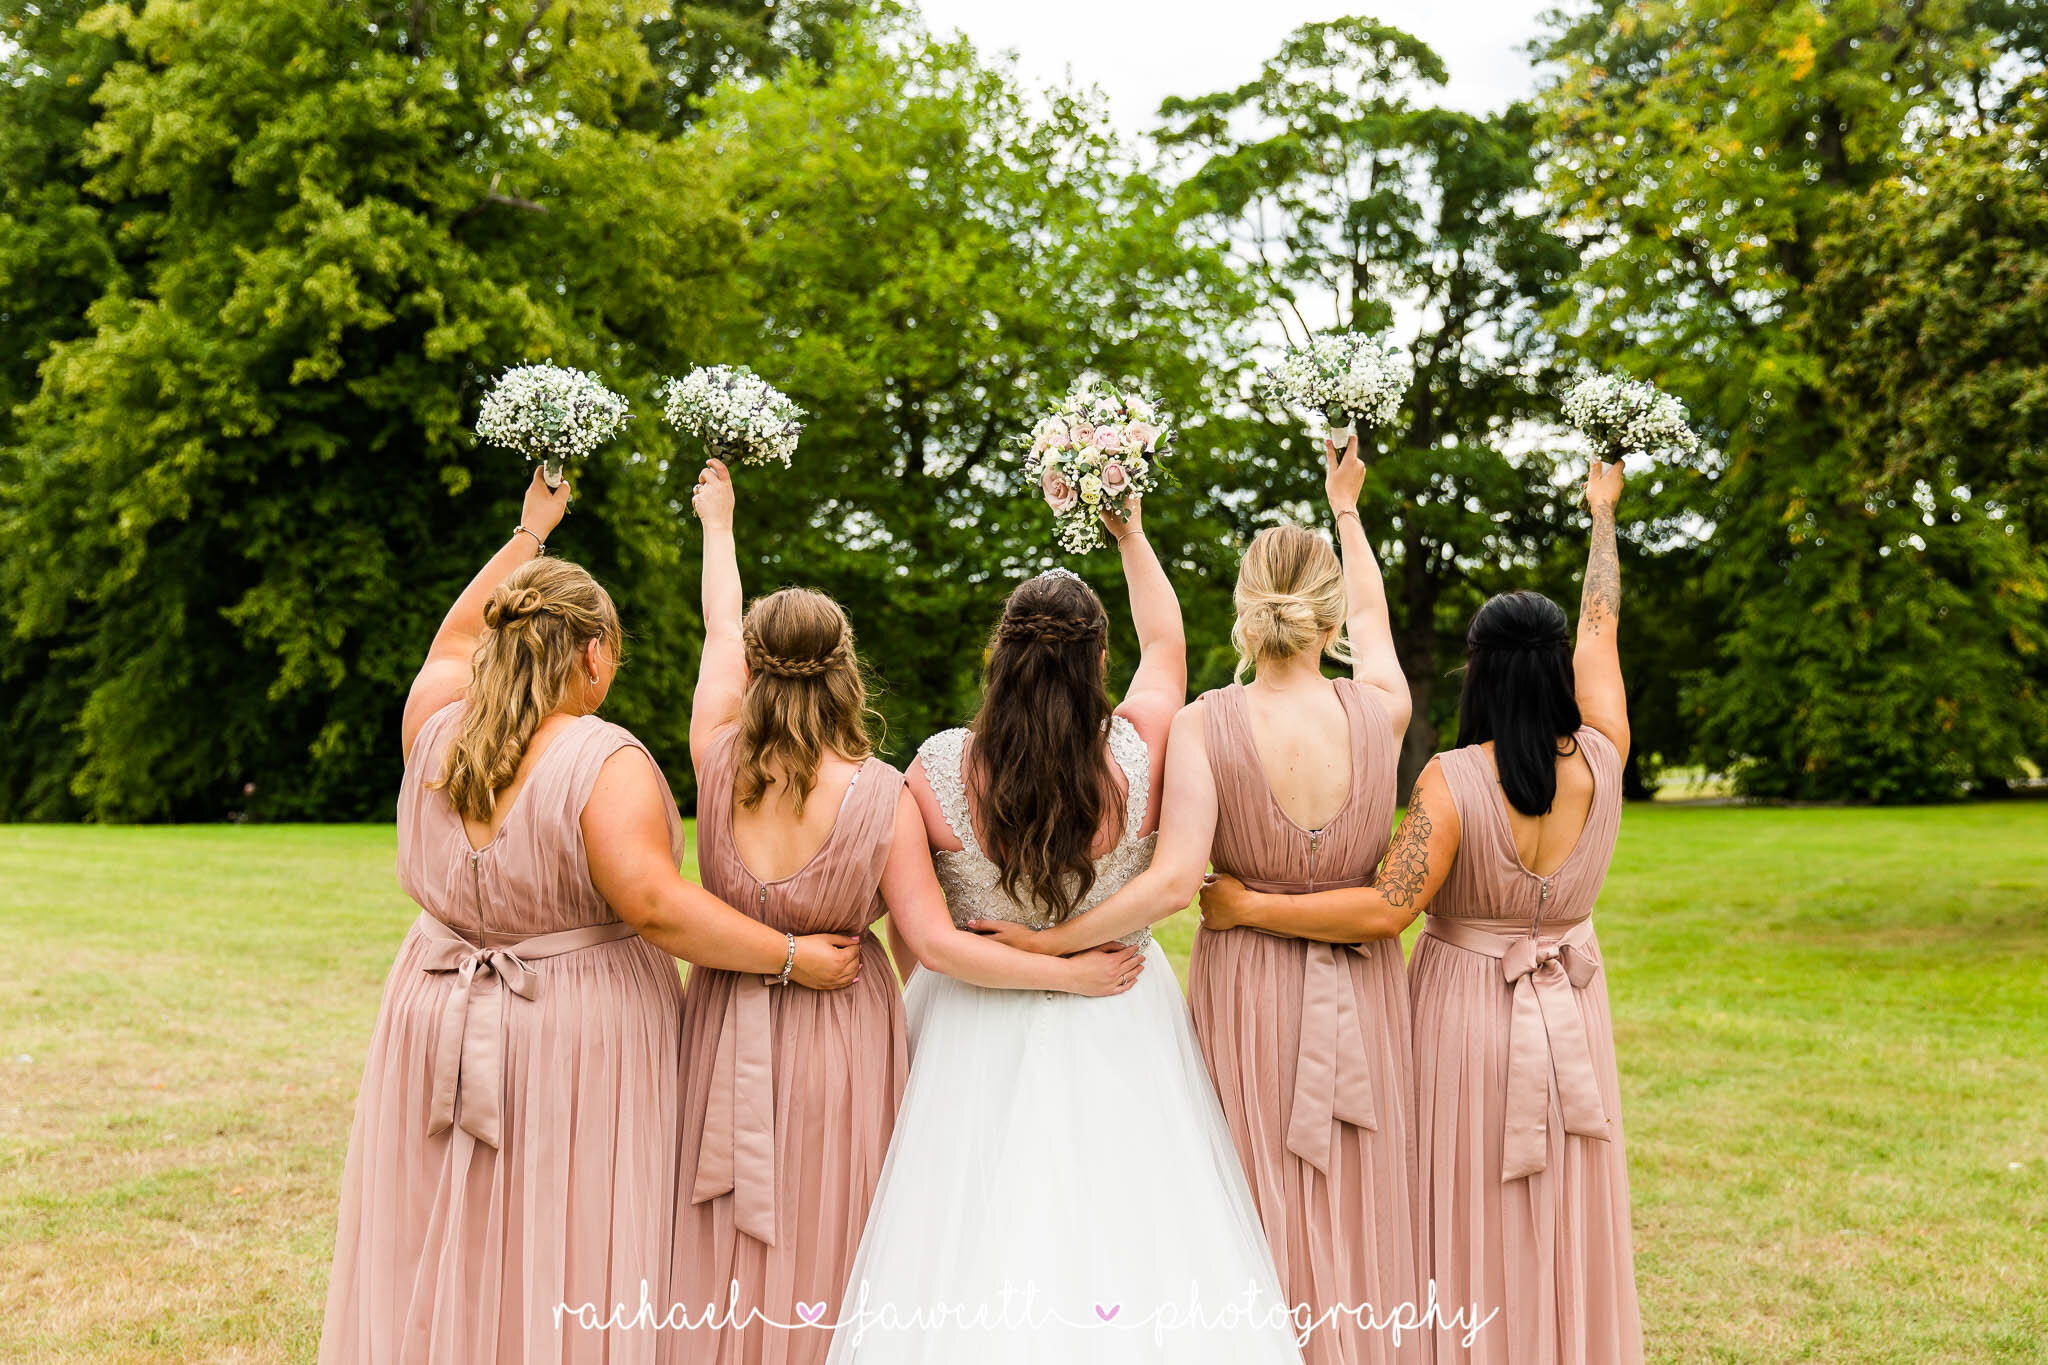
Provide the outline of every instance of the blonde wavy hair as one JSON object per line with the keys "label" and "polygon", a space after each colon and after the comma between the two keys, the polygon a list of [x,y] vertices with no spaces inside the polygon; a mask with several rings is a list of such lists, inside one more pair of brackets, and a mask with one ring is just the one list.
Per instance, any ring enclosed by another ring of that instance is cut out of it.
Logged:
{"label": "blonde wavy hair", "polygon": [[743,808],[757,808],[781,774],[793,792],[795,813],[799,815],[816,785],[819,766],[829,751],[859,763],[874,752],[872,724],[880,719],[870,706],[850,623],[841,606],[829,596],[804,588],[786,588],[756,600],[741,623],[749,680],[743,697],[737,746],[736,799]]}
{"label": "blonde wavy hair", "polygon": [[1236,618],[1230,638],[1239,658],[1234,677],[1240,681],[1257,660],[1288,658],[1316,647],[1327,637],[1331,641],[1324,652],[1347,665],[1353,659],[1344,628],[1348,611],[1341,561],[1324,536],[1289,523],[1261,531],[1243,556],[1234,596]]}
{"label": "blonde wavy hair", "polygon": [[512,781],[542,720],[559,709],[569,696],[589,641],[603,640],[616,660],[622,655],[623,635],[613,600],[585,569],[561,558],[538,558],[519,567],[498,587],[484,606],[485,631],[474,656],[466,708],[442,777],[431,786],[443,789],[464,818],[486,823],[492,818],[500,794]]}

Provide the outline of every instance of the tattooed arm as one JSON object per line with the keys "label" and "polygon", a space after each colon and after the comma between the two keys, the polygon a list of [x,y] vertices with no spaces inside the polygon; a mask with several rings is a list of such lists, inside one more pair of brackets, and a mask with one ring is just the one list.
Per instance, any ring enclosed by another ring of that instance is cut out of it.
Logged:
{"label": "tattooed arm", "polygon": [[1218,876],[1204,889],[1201,899],[1204,926],[1213,929],[1248,928],[1282,936],[1337,943],[1353,943],[1398,936],[1430,902],[1446,878],[1458,851],[1461,831],[1457,812],[1438,764],[1433,760],[1418,778],[1404,818],[1384,858],[1375,885],[1299,894],[1260,893],[1248,890],[1232,878]]}
{"label": "tattooed arm", "polygon": [[1621,462],[1605,463],[1593,460],[1587,484],[1587,502],[1593,523],[1574,658],[1577,698],[1584,721],[1609,738],[1625,760],[1630,739],[1625,691],[1618,653],[1618,631],[1621,596],[1614,510],[1623,484]]}

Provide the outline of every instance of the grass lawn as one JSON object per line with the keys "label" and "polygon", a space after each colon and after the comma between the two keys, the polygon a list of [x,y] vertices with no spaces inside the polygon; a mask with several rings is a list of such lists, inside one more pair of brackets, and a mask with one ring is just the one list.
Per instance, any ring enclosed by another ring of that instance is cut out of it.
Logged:
{"label": "grass lawn", "polygon": [[[1641,1290],[1652,1358],[1664,1361],[2048,1361],[2048,801],[1893,811],[1630,807],[1600,916],[1619,1036]],[[149,828],[0,827],[0,1360],[309,1360],[317,1340],[338,1178],[364,1046],[390,956],[414,912],[394,886],[390,828]],[[1185,916],[1162,936],[1178,958],[1193,931]]]}

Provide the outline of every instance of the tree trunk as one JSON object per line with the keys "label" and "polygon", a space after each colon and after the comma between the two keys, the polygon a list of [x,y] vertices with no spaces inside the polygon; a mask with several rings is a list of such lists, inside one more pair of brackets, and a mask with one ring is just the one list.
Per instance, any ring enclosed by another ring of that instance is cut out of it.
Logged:
{"label": "tree trunk", "polygon": [[1403,585],[1403,626],[1396,644],[1411,694],[1412,715],[1402,743],[1396,791],[1404,802],[1423,768],[1438,749],[1438,733],[1430,718],[1434,687],[1438,675],[1435,615],[1442,584],[1429,568],[1429,553],[1417,536],[1404,544]]}

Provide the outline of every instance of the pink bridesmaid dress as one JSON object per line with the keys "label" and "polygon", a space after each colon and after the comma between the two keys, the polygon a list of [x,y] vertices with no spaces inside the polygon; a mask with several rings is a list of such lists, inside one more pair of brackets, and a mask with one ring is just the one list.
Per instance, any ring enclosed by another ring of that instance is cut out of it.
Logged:
{"label": "pink bridesmaid dress", "polygon": [[861,935],[860,982],[833,993],[770,984],[763,976],[693,968],[685,991],[682,1160],[678,1194],[672,1300],[688,1313],[692,1327],[664,1333],[666,1358],[689,1364],[799,1365],[824,1361],[908,1076],[907,1031],[896,976],[871,926],[886,910],[878,890],[893,841],[902,774],[875,757],[862,764],[825,842],[803,867],[787,877],[765,882],[747,868],[732,839],[737,726],[717,735],[699,773],[699,861],[704,887],[780,931]]}
{"label": "pink bridesmaid dress", "polygon": [[[1254,1196],[1284,1292],[1318,1322],[1303,1346],[1310,1365],[1349,1365],[1416,1360],[1427,1347],[1417,1331],[1379,1328],[1405,1304],[1419,1303],[1418,1242],[1411,1199],[1416,1160],[1408,987],[1398,941],[1332,945],[1238,929],[1197,932],[1189,969],[1189,996],[1197,1035]],[[1256,890],[1292,893],[1368,885],[1389,842],[1399,752],[1390,722],[1374,695],[1350,679],[1334,682],[1349,722],[1350,795],[1321,831],[1304,830],[1281,810],[1259,758],[1241,685],[1205,694],[1205,737],[1219,804],[1211,863]]]}
{"label": "pink bridesmaid dress", "polygon": [[1492,759],[1474,745],[1438,756],[1462,825],[1459,852],[1431,907],[1411,968],[1418,1080],[1419,1196],[1428,1233],[1428,1263],[1440,1304],[1491,1318],[1466,1347],[1462,1328],[1437,1330],[1436,1360],[1494,1365],[1611,1365],[1643,1359],[1633,1271],[1629,1199],[1612,1026],[1592,911],[1615,849],[1621,804],[1621,763],[1615,747],[1601,732],[1585,726],[1575,736],[1596,784],[1591,808],[1578,842],[1553,874],[1541,877],[1520,862]]}
{"label": "pink bridesmaid dress", "polygon": [[[675,961],[622,924],[591,884],[579,816],[608,757],[641,744],[622,728],[588,715],[562,727],[537,755],[497,837],[473,850],[457,811],[428,781],[439,773],[466,704],[458,702],[432,716],[417,736],[397,806],[399,883],[423,909],[398,950],[374,1029],[351,1132],[320,1356],[322,1363],[652,1362],[655,1332],[582,1328],[556,1308],[637,1311],[643,1279],[658,1291],[668,1275],[677,1128],[680,983]],[[670,803],[670,837],[680,862],[683,826]]]}

